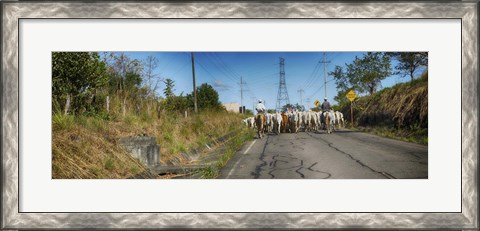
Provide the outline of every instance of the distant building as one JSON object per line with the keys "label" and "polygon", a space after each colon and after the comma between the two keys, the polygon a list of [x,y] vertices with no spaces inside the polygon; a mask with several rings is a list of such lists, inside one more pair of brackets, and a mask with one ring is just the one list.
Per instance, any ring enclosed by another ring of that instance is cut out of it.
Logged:
{"label": "distant building", "polygon": [[238,113],[240,112],[240,104],[236,103],[226,103],[222,105],[226,108],[227,111]]}

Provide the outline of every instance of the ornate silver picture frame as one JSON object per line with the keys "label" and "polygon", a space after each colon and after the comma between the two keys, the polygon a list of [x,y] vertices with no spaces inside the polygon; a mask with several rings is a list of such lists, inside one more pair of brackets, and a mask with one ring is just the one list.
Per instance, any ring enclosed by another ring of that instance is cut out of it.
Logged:
{"label": "ornate silver picture frame", "polygon": [[[289,2],[249,3],[243,2],[221,3],[203,2],[183,3],[155,3],[151,2],[133,3],[115,3],[109,2],[83,3],[15,2],[2,2],[2,149],[2,212],[1,229],[14,229],[124,228],[128,229],[135,228],[147,229],[154,228],[234,228],[242,229],[253,228],[337,228],[434,229],[438,228],[453,229],[478,229],[478,68],[478,2],[465,2],[429,3],[425,2],[361,3],[315,3]],[[320,19],[333,18],[396,18],[435,19],[454,18],[462,20],[462,71],[461,109],[462,119],[462,158],[461,177],[462,192],[461,196],[462,212],[450,213],[214,213],[25,213],[19,212],[19,143],[19,67],[19,20],[26,18],[263,18],[316,18]]]}

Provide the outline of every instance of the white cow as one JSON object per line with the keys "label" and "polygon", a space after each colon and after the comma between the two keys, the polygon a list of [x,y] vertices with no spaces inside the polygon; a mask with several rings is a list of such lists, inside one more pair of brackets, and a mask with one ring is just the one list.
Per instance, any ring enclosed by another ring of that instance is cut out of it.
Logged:
{"label": "white cow", "polygon": [[298,121],[298,116],[297,112],[288,112],[289,125],[290,133],[294,133],[293,132],[297,133],[298,131],[297,123]]}
{"label": "white cow", "polygon": [[250,127],[249,123],[249,119],[247,118],[245,119],[242,120],[242,122],[246,125],[244,126]]}
{"label": "white cow", "polygon": [[294,126],[294,122],[293,113],[289,111],[287,113],[288,120],[287,125],[287,129],[288,131],[286,132],[292,133],[293,131]]}
{"label": "white cow", "polygon": [[246,124],[245,125],[245,126],[250,127],[249,118],[246,118],[241,121]]}
{"label": "white cow", "polygon": [[277,135],[280,134],[282,119],[282,117],[280,113],[278,112],[274,114],[273,115],[272,119],[273,125],[273,129],[274,131]]}
{"label": "white cow", "polygon": [[255,122],[254,117],[249,117],[245,119],[246,123],[249,128],[254,128],[255,126]]}
{"label": "white cow", "polygon": [[304,128],[304,131],[309,131],[310,127],[310,111],[306,111],[304,112],[303,112],[302,116],[302,120]]}
{"label": "white cow", "polygon": [[310,125],[309,123],[310,129],[308,130],[313,131],[317,131],[318,129],[318,116],[317,112],[312,111],[311,113],[310,111]]}
{"label": "white cow", "polygon": [[344,128],[345,127],[345,123],[343,115],[343,113],[339,111],[335,111],[335,124],[338,125],[339,128],[342,127]]}
{"label": "white cow", "polygon": [[296,132],[298,132],[298,131],[302,125],[303,121],[302,119],[302,115],[303,113],[299,111],[297,111],[296,114],[297,121],[296,122]]}
{"label": "white cow", "polygon": [[335,131],[335,113],[332,111],[326,111],[322,113],[322,122],[323,120],[325,124],[325,128],[328,134],[329,134],[333,131]]}
{"label": "white cow", "polygon": [[266,113],[266,124],[265,131],[267,132],[271,132],[272,130],[273,123],[272,118],[273,120],[273,115],[269,113]]}
{"label": "white cow", "polygon": [[321,126],[321,114],[323,113],[319,112],[315,112],[316,118],[316,129],[317,131],[320,130]]}

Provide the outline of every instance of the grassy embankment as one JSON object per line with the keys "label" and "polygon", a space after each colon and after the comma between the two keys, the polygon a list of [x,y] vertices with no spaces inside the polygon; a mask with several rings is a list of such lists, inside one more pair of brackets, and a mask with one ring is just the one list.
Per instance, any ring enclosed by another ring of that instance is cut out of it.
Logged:
{"label": "grassy embankment", "polygon": [[246,131],[241,133],[240,133],[235,137],[226,142],[224,147],[222,151],[223,155],[212,165],[202,170],[201,174],[201,178],[206,179],[213,179],[219,177],[220,169],[224,167],[230,159],[234,156],[237,151],[245,142],[254,138],[255,134],[254,129],[250,129]]}
{"label": "grassy embankment", "polygon": [[226,162],[245,140],[253,137],[252,131],[247,129],[241,122],[242,116],[234,113],[218,112],[204,112],[185,118],[180,114],[169,113],[161,114],[159,118],[147,116],[127,116],[123,118],[108,118],[94,117],[53,115],[52,124],[53,129],[52,146],[52,177],[57,179],[74,178],[98,178],[103,179],[126,178],[131,177],[148,172],[147,168],[131,156],[116,143],[120,138],[143,135],[156,137],[161,147],[161,163],[167,163],[173,161],[188,164],[179,154],[188,150],[203,146],[214,139],[234,131],[239,132],[226,143],[226,153],[218,163]]}
{"label": "grassy embankment", "polygon": [[[355,100],[354,104],[354,122],[357,130],[363,131],[391,138],[422,144],[428,144],[428,73],[425,73],[419,78],[406,83],[401,83],[389,88],[386,88],[370,96],[361,97]],[[350,122],[350,105],[346,104],[340,109],[344,114],[346,122]]]}

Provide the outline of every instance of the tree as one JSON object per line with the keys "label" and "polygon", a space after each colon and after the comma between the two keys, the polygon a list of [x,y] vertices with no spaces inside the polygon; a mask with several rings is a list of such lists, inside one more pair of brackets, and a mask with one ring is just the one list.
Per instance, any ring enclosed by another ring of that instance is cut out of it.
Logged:
{"label": "tree", "polygon": [[158,59],[154,56],[149,56],[143,61],[144,63],[144,79],[145,83],[144,83],[148,90],[148,96],[154,98],[156,98],[156,92],[161,81],[157,74],[154,73],[156,68],[158,67]]}
{"label": "tree", "polygon": [[107,83],[108,79],[105,62],[100,61],[99,53],[91,52],[52,52],[52,102],[60,107],[64,103],[59,103],[65,100],[65,105],[63,109],[67,114],[70,107],[75,114],[87,107],[94,96],[96,90]]}
{"label": "tree", "polygon": [[295,107],[291,104],[287,104],[283,106],[282,107],[282,112],[287,111],[288,111],[288,108],[292,108]]}
{"label": "tree", "polygon": [[181,112],[186,110],[190,107],[193,107],[193,99],[190,95],[184,96],[182,92],[179,96],[175,96],[174,92],[173,94],[173,89],[175,85],[173,80],[168,78],[163,81],[164,82],[166,86],[164,90],[163,91],[165,98],[166,99],[162,101],[162,108],[166,110],[171,111]]}
{"label": "tree", "polygon": [[221,109],[222,105],[220,101],[219,100],[219,96],[217,91],[210,85],[206,83],[205,83],[198,87],[197,90],[197,96],[198,108],[201,109],[212,109],[216,110]]}
{"label": "tree", "polygon": [[344,104],[347,100],[345,96],[347,92],[353,88],[347,77],[347,75],[344,70],[343,67],[339,66],[335,66],[335,67],[334,71],[327,73],[334,78],[337,88],[337,94],[334,98],[334,100],[340,104]]}
{"label": "tree", "polygon": [[342,76],[346,81],[345,86],[350,86],[354,88],[360,92],[366,92],[371,95],[376,92],[377,89],[380,85],[381,81],[392,74],[391,69],[390,60],[390,56],[385,53],[381,52],[369,52],[361,58],[355,57],[355,60],[351,64],[347,64],[346,78]]}
{"label": "tree", "polygon": [[305,111],[305,107],[304,106],[299,104],[300,103],[296,103],[294,106],[294,108],[298,111]]}
{"label": "tree", "polygon": [[422,67],[428,67],[428,52],[393,52],[387,54],[398,61],[395,67],[396,72],[393,74],[400,74],[402,77],[409,76],[411,77],[411,80],[414,80],[415,75],[418,70]]}
{"label": "tree", "polygon": [[131,88],[131,85],[127,86],[132,79],[127,80],[128,77],[132,78],[133,75],[142,77],[140,76],[143,71],[143,63],[136,59],[132,59],[123,53],[104,53],[104,59],[108,64],[108,72],[110,77],[108,93],[117,95],[121,100],[121,105],[122,113],[125,117],[127,109],[127,99],[134,95],[128,91],[135,90],[136,92],[137,88]]}
{"label": "tree", "polygon": [[164,81],[164,82],[166,86],[164,90],[163,91],[165,97],[168,98],[173,97],[174,95],[173,90],[174,92],[174,81],[172,79],[168,78]]}
{"label": "tree", "polygon": [[189,108],[193,107],[193,102],[189,96],[183,96],[183,93],[178,96],[172,96],[162,101],[162,108],[169,111],[183,112]]}

